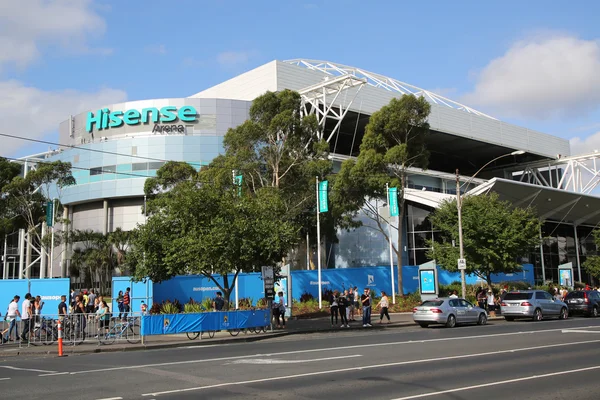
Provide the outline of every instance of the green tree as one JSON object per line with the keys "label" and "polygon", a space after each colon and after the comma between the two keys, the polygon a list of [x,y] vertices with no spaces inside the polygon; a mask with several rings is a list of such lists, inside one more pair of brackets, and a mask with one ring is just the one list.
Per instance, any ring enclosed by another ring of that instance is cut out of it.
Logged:
{"label": "green tree", "polygon": [[[600,280],[600,256],[596,255],[587,256],[587,257],[583,264],[584,270],[591,275],[594,279]],[[596,246],[600,246],[600,229],[594,229],[593,233],[596,245]],[[580,281],[582,280],[580,277]]]}
{"label": "green tree", "polygon": [[[426,141],[429,130],[428,118],[431,106],[424,98],[411,95],[404,95],[399,99],[393,98],[390,103],[372,115],[366,129],[358,157],[344,162],[333,187],[332,203],[337,204],[343,214],[342,225],[352,229],[361,225],[360,221],[356,221],[356,216],[361,212],[375,222],[375,229],[383,235],[387,241],[391,240],[388,234],[386,222],[379,214],[375,199],[386,199],[386,182],[391,187],[398,187],[399,218],[398,231],[402,233],[405,209],[404,202],[409,168],[427,168],[429,153],[426,148]],[[402,260],[402,234],[399,234],[393,249],[401,266]],[[397,283],[399,294],[403,294],[401,267],[399,268]]]}
{"label": "green tree", "polygon": [[[522,266],[517,260],[539,245],[539,235],[541,222],[532,209],[513,207],[510,202],[501,201],[496,193],[485,195],[464,197],[462,207],[463,245],[465,258],[467,262],[466,274],[474,273],[491,285],[491,274],[510,273],[522,271]],[[435,260],[443,269],[450,271],[458,271],[457,261],[459,257],[458,236],[458,214],[455,200],[442,202],[442,205],[428,216],[434,229],[439,232],[440,241],[429,241],[427,245],[433,247],[428,253],[428,257]]]}
{"label": "green tree", "polygon": [[12,162],[4,158],[0,157],[0,237],[4,237],[4,235],[20,228],[24,221],[10,206],[10,199],[9,194],[5,188],[10,183],[20,174],[21,167],[20,164]]}
{"label": "green tree", "polygon": [[[132,247],[127,261],[136,279],[148,278],[158,282],[183,274],[198,274],[208,277],[219,287],[228,301],[240,271],[259,271],[262,266],[276,265],[297,241],[298,233],[297,226],[286,218],[285,205],[276,189],[266,188],[239,196],[237,190],[231,183],[228,187],[198,182],[195,178],[174,184],[170,191],[160,194],[154,201],[154,212],[150,215],[146,224],[134,230],[131,241]],[[214,275],[222,275],[222,284]],[[231,273],[235,274],[231,281],[227,275]]]}
{"label": "green tree", "polygon": [[[227,185],[232,181],[232,171],[243,176],[243,191],[253,193],[265,188],[277,188],[284,205],[284,212],[287,218],[302,226],[299,235],[303,237],[308,233],[314,237],[316,229],[316,205],[315,176],[325,180],[332,171],[332,162],[328,159],[329,145],[326,141],[319,139],[319,126],[315,115],[301,116],[301,97],[297,92],[286,90],[279,92],[268,92],[254,100],[249,112],[249,119],[241,125],[228,131],[224,139],[224,154],[214,159],[209,166],[201,171],[202,180]],[[321,215],[323,237],[327,236],[333,239],[335,235],[334,218],[335,209],[329,213]]]}
{"label": "green tree", "polygon": [[112,276],[112,272],[117,262],[117,255],[113,246],[110,236],[90,230],[75,230],[69,235],[68,240],[71,240],[75,247],[71,258],[70,271],[70,276],[78,277],[83,280],[84,286],[92,288],[99,288],[101,293],[108,293],[109,286]]}

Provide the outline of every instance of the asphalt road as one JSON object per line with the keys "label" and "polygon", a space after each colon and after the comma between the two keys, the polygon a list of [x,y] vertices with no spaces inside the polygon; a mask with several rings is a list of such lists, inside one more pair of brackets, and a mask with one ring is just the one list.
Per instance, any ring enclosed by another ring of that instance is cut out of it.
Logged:
{"label": "asphalt road", "polygon": [[191,399],[208,398],[221,400],[234,398],[287,399],[363,398],[376,399],[545,399],[598,399],[600,395],[600,319],[577,318],[564,321],[514,322],[495,321],[486,326],[470,326],[454,328],[402,328],[380,331],[366,329],[290,336],[251,343],[191,347],[163,350],[91,354],[78,356],[29,358],[11,357],[0,360],[0,398],[57,399]]}

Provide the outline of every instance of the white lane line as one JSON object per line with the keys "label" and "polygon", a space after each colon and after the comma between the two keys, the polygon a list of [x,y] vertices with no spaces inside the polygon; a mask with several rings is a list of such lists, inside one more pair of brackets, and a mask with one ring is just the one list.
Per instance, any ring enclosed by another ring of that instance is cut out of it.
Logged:
{"label": "white lane line", "polygon": [[12,378],[7,377],[9,378],[0,378],[0,381],[6,380],[10,380]]}
{"label": "white lane line", "polygon": [[108,398],[96,399],[99,400],[121,400],[124,398],[120,397],[110,397],[112,398]]}
{"label": "white lane line", "polygon": [[253,364],[257,365],[278,364],[290,364],[309,363],[314,362],[334,360],[345,359],[349,358],[362,357],[362,355],[346,355],[348,356],[331,357],[314,359],[298,360],[288,360],[274,359],[270,358],[246,359],[235,360],[231,362],[225,364],[225,365],[238,364]]}
{"label": "white lane line", "polygon": [[450,393],[458,392],[475,389],[506,384],[536,379],[556,376],[593,370],[600,369],[600,366],[592,366],[594,367],[589,367],[577,369],[544,374],[512,379],[487,383],[483,384],[468,386],[452,389],[415,395],[394,399],[392,400],[407,400],[416,399]]}
{"label": "white lane line", "polygon": [[188,388],[167,391],[142,394],[142,396],[154,396],[209,389],[228,386],[233,386],[289,379],[320,375],[335,374],[345,372],[365,370],[398,366],[425,363],[471,358],[488,356],[506,353],[513,353],[534,350],[546,349],[554,347],[561,347],[600,342],[600,340],[593,340],[591,341],[586,341],[539,346],[515,349],[495,351],[491,352],[470,354],[454,356],[433,358],[429,359],[405,361],[392,363],[371,365],[333,370],[321,371],[292,375],[258,379],[239,382],[227,382],[218,384]]}
{"label": "white lane line", "polygon": [[193,345],[189,346],[179,347],[171,349],[172,350],[192,349],[199,349],[215,347],[219,347],[223,346],[222,344],[206,345],[199,344],[197,345]]}
{"label": "white lane line", "polygon": [[585,330],[573,329],[564,329],[560,332],[565,333],[591,333],[600,334],[600,331]]}
{"label": "white lane line", "polygon": [[69,374],[69,372],[57,372],[53,373],[43,374],[37,375],[41,377],[47,376],[50,376],[65,375]]}
{"label": "white lane line", "polygon": [[4,368],[13,370],[26,371],[34,372],[49,373],[54,373],[58,371],[52,371],[36,369],[21,368],[12,366],[0,366],[0,368]]}
{"label": "white lane line", "polygon": [[[515,332],[473,336],[466,336],[451,338],[443,338],[420,340],[413,340],[394,342],[384,342],[360,345],[344,346],[312,349],[272,353],[225,357],[209,359],[201,359],[171,362],[124,366],[99,369],[78,371],[69,373],[73,375],[136,369],[145,368],[192,364],[209,362],[213,362],[262,357],[271,357],[285,355],[344,350],[356,349],[386,346],[394,346],[407,344],[439,342],[462,340],[470,340],[485,339],[493,337],[510,336],[528,334],[534,334],[552,332],[560,332],[562,328],[557,329],[539,330]],[[589,328],[600,327],[596,325],[594,326],[581,327],[582,329]]]}

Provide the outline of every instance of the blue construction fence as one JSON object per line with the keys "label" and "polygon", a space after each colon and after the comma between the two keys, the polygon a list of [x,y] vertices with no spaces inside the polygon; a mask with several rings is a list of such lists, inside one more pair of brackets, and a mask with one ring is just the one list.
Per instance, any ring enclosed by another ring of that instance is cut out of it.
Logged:
{"label": "blue construction fence", "polygon": [[[391,284],[390,267],[380,266],[376,267],[365,267],[322,270],[322,288],[332,290],[344,290],[355,286],[361,289],[368,287],[378,295],[383,291],[391,294]],[[192,300],[200,302],[207,298],[213,298],[219,289],[217,285],[207,277],[194,275],[175,277],[167,281],[152,284],[153,301],[158,302],[178,300],[182,305]],[[318,275],[316,270],[296,270],[291,272],[291,294],[287,289],[287,282],[280,282],[276,286],[276,292],[282,291],[288,303],[288,296],[298,301],[305,292],[318,299]],[[255,305],[258,300],[264,297],[263,284],[260,273],[241,273],[238,277],[238,299],[248,299]],[[509,274],[498,274],[492,276],[492,282],[501,282],[522,281],[534,285],[533,264],[525,264],[521,272]],[[418,266],[402,266],[404,294],[418,292]],[[439,284],[447,285],[460,280],[460,273],[445,271],[438,267],[438,274]],[[466,275],[467,284],[478,284],[482,281],[475,275]],[[398,267],[394,267],[394,278],[397,278]],[[218,282],[222,284],[222,277],[216,277]],[[229,283],[233,279],[233,275],[229,275]],[[233,292],[230,299],[234,301],[235,297]]]}
{"label": "blue construction fence", "polygon": [[140,332],[142,336],[185,333],[241,329],[261,327],[269,326],[270,322],[270,310],[249,310],[247,311],[215,312],[180,314],[148,315],[142,317],[141,328]]}
{"label": "blue construction fence", "polygon": [[[44,304],[42,310],[42,315],[45,316],[58,314],[58,306],[62,294],[69,298],[70,286],[70,279],[66,278],[56,278],[52,279],[20,279],[0,280],[0,312],[4,316],[9,303],[12,301],[15,295],[20,295],[19,308],[21,312],[21,306],[25,298],[25,293],[31,293],[32,296],[40,296]],[[1,307],[6,307],[4,310]]]}
{"label": "blue construction fence", "polygon": [[[213,281],[204,276],[190,275],[176,277],[160,283],[154,283],[148,280],[137,282],[132,281],[130,277],[114,277],[112,283],[112,313],[118,313],[117,296],[119,291],[125,291],[129,286],[132,300],[131,311],[140,312],[142,300],[150,308],[153,302],[162,302],[166,300],[178,300],[182,305],[192,300],[200,302],[207,298],[213,298],[219,289]],[[34,296],[40,295],[44,303],[41,315],[57,315],[61,295],[69,296],[71,281],[67,278],[53,278],[55,279],[0,280],[0,307],[7,307],[15,295],[19,295],[22,302],[26,293],[30,293]],[[383,291],[391,293],[390,266],[379,266],[322,270],[322,289],[341,290],[356,286],[361,289],[368,287],[378,295]],[[318,276],[316,270],[295,270],[290,273],[291,286],[284,280],[276,284],[276,292],[282,291],[288,305],[290,297],[298,301],[305,292],[311,294],[314,298],[318,298]],[[238,277],[238,299],[248,299],[255,305],[258,300],[265,297],[260,273],[241,273]],[[510,274],[492,275],[493,282],[524,281],[534,286],[533,264],[524,264],[522,272]],[[404,294],[418,291],[418,266],[402,266]],[[448,284],[461,280],[458,272],[452,273],[438,268],[439,284]],[[477,284],[481,281],[474,275],[467,275],[467,284]],[[397,278],[397,267],[394,267],[394,278]],[[216,277],[217,281],[222,283],[222,277]],[[233,275],[229,275],[229,281],[233,280]],[[236,299],[232,292],[231,300]],[[6,312],[0,308],[3,316]],[[292,290],[288,294],[288,286]]]}

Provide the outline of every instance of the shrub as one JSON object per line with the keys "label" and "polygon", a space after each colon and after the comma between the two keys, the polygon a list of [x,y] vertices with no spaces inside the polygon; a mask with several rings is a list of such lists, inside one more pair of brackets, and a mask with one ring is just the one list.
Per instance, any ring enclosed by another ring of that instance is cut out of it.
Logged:
{"label": "shrub", "polygon": [[184,305],[184,313],[200,313],[204,311],[202,304],[197,302],[190,298],[190,302],[189,302]]}
{"label": "shrub", "polygon": [[212,303],[212,299],[210,298],[204,298],[203,300],[202,298],[201,304],[204,309],[208,311],[211,311],[213,308]]}
{"label": "shrub", "polygon": [[163,314],[176,314],[181,312],[180,303],[176,300],[173,302],[167,300],[167,301],[163,302],[161,306],[161,310],[160,313]]}
{"label": "shrub", "polygon": [[260,298],[257,302],[256,307],[259,309],[266,309],[268,305],[266,299],[264,298]]}
{"label": "shrub", "polygon": [[242,310],[244,310],[251,309],[253,305],[253,299],[249,297],[245,298],[239,298],[238,301],[238,308]]}
{"label": "shrub", "polygon": [[300,300],[300,302],[303,303],[305,303],[311,300],[314,300],[314,296],[311,294],[307,292],[305,292],[301,295]]}

